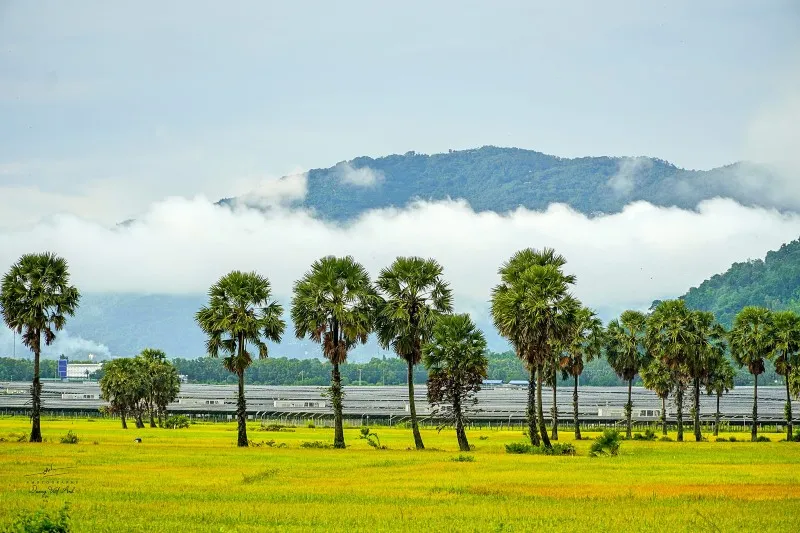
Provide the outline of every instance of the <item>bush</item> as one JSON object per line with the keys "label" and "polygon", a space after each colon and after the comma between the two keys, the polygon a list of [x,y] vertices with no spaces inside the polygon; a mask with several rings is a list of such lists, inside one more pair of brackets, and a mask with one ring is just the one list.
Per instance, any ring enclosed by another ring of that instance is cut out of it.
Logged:
{"label": "bush", "polygon": [[756,442],[771,442],[771,439],[765,436],[761,435],[759,435],[756,440]]}
{"label": "bush", "polygon": [[387,449],[386,446],[382,446],[378,437],[377,433],[373,432],[366,426],[361,428],[359,439],[365,439],[370,446],[376,449],[380,449],[384,450]]}
{"label": "bush", "polygon": [[300,444],[300,448],[313,449],[329,449],[333,447],[332,444],[329,444],[322,441],[305,441]]}
{"label": "bush", "polygon": [[181,429],[188,428],[190,424],[189,417],[185,415],[172,415],[165,420],[164,427],[168,429]]}
{"label": "bush", "polygon": [[657,436],[653,430],[649,428],[645,430],[644,434],[636,433],[632,436],[632,440],[647,441],[652,441],[656,440]]}
{"label": "bush", "polygon": [[659,440],[661,442],[673,442],[673,439],[667,436],[663,436],[657,440]]}
{"label": "bush", "polygon": [[57,514],[53,515],[42,510],[36,511],[35,513],[21,514],[13,524],[6,531],[9,533],[68,533],[72,530],[69,521],[68,505],[65,505]]}
{"label": "bush", "polygon": [[314,422],[310,420],[309,420],[306,425],[306,427],[310,429],[314,429],[316,427]]}
{"label": "bush", "polygon": [[257,431],[276,432],[294,432],[296,429],[279,424],[269,424],[265,425],[263,423]]}
{"label": "bush", "polygon": [[603,434],[597,437],[591,446],[590,451],[590,455],[595,457],[601,455],[614,456],[618,455],[619,450],[621,443],[621,437],[618,431],[613,429],[605,429]]}
{"label": "bush", "polygon": [[451,458],[450,461],[455,462],[474,462],[475,460],[474,456],[463,454],[459,454],[458,456],[454,457]]}
{"label": "bush", "polygon": [[723,437],[717,437],[715,440],[715,442],[729,442],[728,439],[727,439]]}
{"label": "bush", "polygon": [[794,434],[791,439],[792,442],[800,442],[800,430],[797,430]]}
{"label": "bush", "polygon": [[731,436],[728,440],[730,442],[737,442],[737,440],[735,436]]}
{"label": "bush", "polygon": [[479,440],[488,440],[489,438],[488,436],[484,435],[480,435],[479,438]]}
{"label": "bush", "polygon": [[74,434],[71,430],[69,430],[66,435],[65,435],[60,438],[60,442],[63,444],[76,444],[80,441],[79,440],[78,436]]}
{"label": "bush", "polygon": [[513,454],[528,454],[551,455],[575,455],[575,449],[574,445],[567,443],[554,443],[551,448],[548,448],[543,445],[535,446],[525,443],[511,443],[505,445],[506,453]]}

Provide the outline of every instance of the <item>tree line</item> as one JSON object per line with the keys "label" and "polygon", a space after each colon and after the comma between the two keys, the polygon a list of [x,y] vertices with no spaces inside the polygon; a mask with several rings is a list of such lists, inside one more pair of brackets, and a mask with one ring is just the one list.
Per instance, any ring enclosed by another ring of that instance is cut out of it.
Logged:
{"label": "tree line", "polygon": [[[647,314],[629,309],[606,326],[570,292],[577,278],[564,271],[566,259],[551,249],[518,251],[499,268],[500,283],[492,289],[491,312],[496,329],[509,341],[528,378],[528,433],[532,445],[550,448],[558,436],[558,415],[554,401],[549,435],[543,411],[542,388],[551,386],[554,398],[560,381],[572,380],[576,439],[581,437],[578,417],[579,377],[593,361],[604,358],[628,386],[627,433],[631,437],[631,387],[638,376],[666,402],[671,395],[677,409],[678,439],[683,440],[683,405],[686,392],[691,393],[694,436],[700,441],[699,398],[701,389],[719,396],[732,387],[735,374],[728,355],[755,378],[752,437],[757,438],[757,385],[767,359],[774,360],[776,371],[786,378],[787,436],[792,438],[791,396],[800,390],[800,319],[796,314],[752,307],[742,309],[728,332],[708,312],[690,310],[682,299],[660,302]],[[412,432],[417,449],[424,449],[414,406],[415,367],[421,363],[426,367],[428,400],[441,417],[455,426],[460,448],[469,449],[464,427],[482,380],[488,376],[489,364],[485,338],[468,315],[453,313],[452,292],[437,261],[418,257],[399,257],[372,281],[366,269],[351,256],[319,258],[294,285],[290,311],[296,338],[314,341],[329,364],[330,386],[327,393],[334,411],[334,447],[345,447],[342,419],[342,371],[351,349],[374,333],[383,349],[392,349],[405,366]],[[238,384],[237,406],[238,446],[247,446],[245,374],[255,360],[268,357],[267,341],[280,342],[286,331],[282,305],[273,299],[270,280],[255,272],[232,271],[210,287],[207,301],[194,318],[205,335],[208,356],[219,358]],[[32,430],[30,442],[40,442],[40,343],[50,344],[79,304],[79,291],[70,285],[66,260],[48,253],[24,255],[3,278],[0,301],[5,322],[34,353]],[[144,353],[132,360],[115,360],[103,375],[104,396],[118,412],[132,413],[138,424],[146,411],[154,424],[166,405],[144,386],[156,360],[165,363],[165,356]],[[169,373],[177,377],[176,369],[170,365]],[[666,408],[661,411],[666,430]]]}

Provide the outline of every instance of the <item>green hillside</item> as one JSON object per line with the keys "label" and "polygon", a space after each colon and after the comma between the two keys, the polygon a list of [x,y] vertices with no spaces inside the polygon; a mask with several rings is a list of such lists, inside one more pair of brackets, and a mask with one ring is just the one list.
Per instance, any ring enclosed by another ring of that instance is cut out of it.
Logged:
{"label": "green hillside", "polygon": [[[726,196],[746,205],[764,205],[782,208],[754,195],[752,190],[742,191],[738,185],[742,179],[771,180],[769,169],[747,163],[739,163],[706,171],[685,170],[659,159],[644,157],[587,157],[568,159],[523,149],[486,146],[481,148],[429,155],[412,152],[378,158],[360,157],[323,169],[313,169],[308,172],[308,194],[299,205],[311,209],[322,218],[332,220],[353,219],[368,209],[404,206],[416,199],[431,200],[464,199],[477,211],[507,212],[521,206],[542,211],[551,203],[565,203],[585,214],[618,212],[631,201],[643,200],[662,206],[677,206],[693,210],[701,200]],[[354,183],[346,177],[359,170],[377,178],[373,184]],[[230,198],[219,201],[224,205],[234,201]]]}
{"label": "green hillside", "polygon": [[779,250],[768,252],[764,260],[758,259],[734,264],[723,274],[718,274],[705,281],[698,287],[690,289],[683,297],[689,306],[698,309],[712,311],[721,323],[729,327],[738,311],[743,307],[750,305],[764,306],[773,309],[793,309],[800,312],[800,238],[782,246]]}

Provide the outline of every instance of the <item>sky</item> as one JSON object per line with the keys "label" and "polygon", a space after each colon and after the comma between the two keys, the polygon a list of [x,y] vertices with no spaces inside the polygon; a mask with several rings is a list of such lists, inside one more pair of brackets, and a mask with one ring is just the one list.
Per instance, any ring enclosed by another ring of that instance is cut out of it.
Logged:
{"label": "sky", "polygon": [[[544,212],[476,213],[459,200],[372,212],[347,227],[330,226],[306,212],[280,207],[280,199],[304,195],[306,171],[365,155],[376,157],[413,150],[427,154],[490,145],[522,147],[565,157],[596,155],[659,157],[684,168],[707,169],[745,159],[784,166],[790,187],[800,188],[800,5],[795,1],[595,1],[281,2],[64,2],[0,0],[0,270],[24,253],[48,248],[68,257],[76,284],[87,291],[200,292],[230,268],[257,269],[274,279],[277,293],[288,298],[291,284],[312,260],[326,253],[352,253],[374,273],[400,253],[439,257],[465,307],[484,305],[500,263],[520,247],[556,246],[580,280],[575,292],[593,306],[612,312],[680,294],[736,261],[755,258],[800,235],[797,213],[744,207],[724,198],[708,201],[689,212],[632,203],[622,213],[589,219],[557,204]],[[218,198],[249,194],[279,206],[267,215],[241,207],[230,212],[210,207]],[[341,176],[360,186],[372,186],[372,175],[348,172],[345,164]],[[115,227],[117,221],[137,219],[130,227]]]}

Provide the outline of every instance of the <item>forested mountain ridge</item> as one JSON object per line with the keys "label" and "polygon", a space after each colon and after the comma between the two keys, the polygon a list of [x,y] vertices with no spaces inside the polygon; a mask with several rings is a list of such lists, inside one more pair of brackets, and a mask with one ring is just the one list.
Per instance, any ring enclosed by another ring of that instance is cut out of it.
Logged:
{"label": "forested mountain ridge", "polygon": [[[748,163],[737,163],[707,171],[685,170],[661,159],[646,157],[585,157],[569,159],[523,149],[487,146],[480,148],[429,155],[414,152],[377,158],[361,157],[339,163],[329,168],[310,170],[307,175],[308,184],[306,197],[294,205],[311,209],[322,218],[332,220],[350,220],[369,209],[404,206],[417,199],[427,200],[464,199],[477,211],[506,212],[521,207],[541,211],[552,203],[565,203],[587,215],[618,212],[631,201],[644,200],[660,206],[676,206],[692,210],[702,200],[718,197],[729,197],[743,204],[785,208],[746,184],[754,182],[767,183],[774,177],[768,168]],[[237,199],[227,198],[220,201],[222,205],[233,203]]]}
{"label": "forested mountain ridge", "polygon": [[763,306],[775,310],[790,309],[800,312],[800,239],[785,244],[778,250],[768,252],[763,260],[757,259],[733,264],[725,273],[715,275],[698,286],[692,288],[682,297],[690,307],[713,312],[719,321],[727,327],[730,327],[736,314],[743,307],[751,305]]}

